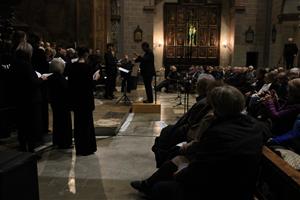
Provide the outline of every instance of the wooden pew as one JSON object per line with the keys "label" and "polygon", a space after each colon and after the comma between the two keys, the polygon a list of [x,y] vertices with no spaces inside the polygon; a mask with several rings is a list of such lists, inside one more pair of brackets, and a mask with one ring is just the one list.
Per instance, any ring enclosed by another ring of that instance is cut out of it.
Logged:
{"label": "wooden pew", "polygon": [[300,172],[294,169],[279,156],[267,147],[263,147],[263,157],[261,170],[257,189],[257,193],[256,195],[259,200],[300,200]]}

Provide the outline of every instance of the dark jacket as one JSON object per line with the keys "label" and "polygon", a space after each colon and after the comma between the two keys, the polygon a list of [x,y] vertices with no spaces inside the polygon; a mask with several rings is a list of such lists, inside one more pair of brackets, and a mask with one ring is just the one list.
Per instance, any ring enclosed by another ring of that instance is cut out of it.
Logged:
{"label": "dark jacket", "polygon": [[290,44],[285,44],[284,49],[284,55],[286,58],[293,57],[294,57],[294,55],[298,53],[298,48],[296,44],[294,43],[288,43]]}
{"label": "dark jacket", "polygon": [[116,76],[117,74],[117,64],[118,60],[117,59],[112,53],[112,52],[108,51],[110,52],[106,52],[104,56],[105,62],[105,70],[107,75],[110,76]]}
{"label": "dark jacket", "polygon": [[140,66],[141,74],[143,77],[150,77],[155,76],[154,56],[153,52],[150,50],[146,52],[145,53],[142,58],[140,55],[135,61],[136,62],[140,62]]}
{"label": "dark jacket", "polygon": [[72,110],[89,111],[94,110],[95,106],[94,103],[93,88],[94,90],[93,77],[93,71],[91,66],[85,63],[74,62],[70,67],[68,75],[68,79],[70,95],[71,108]]}
{"label": "dark jacket", "polygon": [[196,142],[187,150],[186,155],[191,162],[187,168],[183,169],[180,173],[176,175],[176,180],[184,184],[188,193],[191,197],[186,199],[201,199],[205,200],[226,199],[243,200],[252,195],[254,189],[263,145],[264,135],[269,133],[268,129],[251,117],[244,115],[223,119],[218,119],[214,121],[204,134],[200,142]]}

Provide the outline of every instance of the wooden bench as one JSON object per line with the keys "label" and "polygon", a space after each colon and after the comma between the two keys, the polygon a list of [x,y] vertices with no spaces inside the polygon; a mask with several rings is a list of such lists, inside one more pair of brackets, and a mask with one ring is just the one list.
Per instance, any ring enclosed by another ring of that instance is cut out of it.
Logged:
{"label": "wooden bench", "polygon": [[300,172],[294,169],[279,156],[267,147],[263,147],[263,157],[261,170],[257,189],[257,193],[256,195],[258,199],[263,200],[300,200]]}

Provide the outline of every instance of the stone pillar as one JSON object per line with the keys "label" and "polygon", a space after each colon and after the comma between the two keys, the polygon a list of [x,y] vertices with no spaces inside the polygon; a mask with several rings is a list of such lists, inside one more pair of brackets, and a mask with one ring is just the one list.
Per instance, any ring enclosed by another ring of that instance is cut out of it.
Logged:
{"label": "stone pillar", "polygon": [[93,7],[92,11],[93,15],[92,17],[93,23],[92,29],[93,28],[92,42],[92,46],[94,49],[99,48],[103,55],[106,49],[106,45],[108,41],[108,34],[110,18],[110,5],[109,0],[92,0],[93,2]]}

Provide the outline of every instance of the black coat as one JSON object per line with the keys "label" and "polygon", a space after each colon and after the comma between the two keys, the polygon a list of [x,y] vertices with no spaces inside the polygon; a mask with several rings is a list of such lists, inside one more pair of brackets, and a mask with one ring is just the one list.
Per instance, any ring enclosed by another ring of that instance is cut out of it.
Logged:
{"label": "black coat", "polygon": [[268,129],[251,117],[244,115],[240,115],[232,118],[222,119],[216,120],[204,134],[201,141],[194,143],[187,151],[186,155],[191,162],[188,167],[182,170],[176,177],[178,181],[183,183],[191,196],[196,197],[196,199],[237,199],[241,200],[246,199],[246,195],[251,195],[255,186],[255,182],[257,177],[259,163],[261,158],[264,135],[269,133]]}
{"label": "black coat", "polygon": [[141,74],[143,77],[150,77],[155,76],[154,56],[153,52],[150,50],[146,52],[145,53],[142,58],[140,55],[135,61],[136,62],[140,62],[140,66]]}
{"label": "black coat", "polygon": [[117,74],[117,64],[118,60],[117,59],[112,53],[112,52],[108,51],[110,52],[106,52],[104,56],[105,62],[105,69],[107,76],[116,76]]}
{"label": "black coat", "polygon": [[68,74],[68,79],[70,96],[71,108],[73,110],[87,111],[91,111],[95,109],[93,91],[94,87],[93,78],[93,71],[91,66],[85,63],[74,62],[71,66],[70,66]]}
{"label": "black coat", "polygon": [[285,44],[284,49],[284,56],[287,58],[292,57],[296,54],[298,53],[298,48],[296,44],[294,43],[288,43],[290,44]]}

